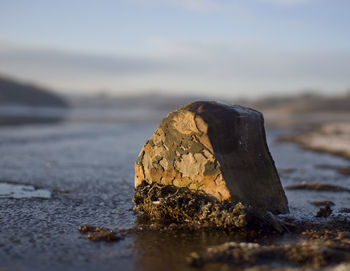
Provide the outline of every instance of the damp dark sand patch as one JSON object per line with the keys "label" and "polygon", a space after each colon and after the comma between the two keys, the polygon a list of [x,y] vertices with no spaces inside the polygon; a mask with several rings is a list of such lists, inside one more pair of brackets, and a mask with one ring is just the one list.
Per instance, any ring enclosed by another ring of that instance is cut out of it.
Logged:
{"label": "damp dark sand patch", "polygon": [[318,191],[337,192],[346,192],[350,193],[350,189],[343,187],[334,185],[319,183],[310,183],[302,182],[302,183],[294,185],[287,186],[286,189],[291,190],[309,190]]}
{"label": "damp dark sand patch", "polygon": [[338,173],[345,175],[350,175],[350,166],[348,167],[339,167],[337,170]]}
{"label": "damp dark sand patch", "polygon": [[282,266],[309,266],[314,268],[318,268],[350,260],[350,243],[342,241],[331,241],[323,242],[312,240],[307,240],[292,244],[276,245],[260,245],[256,243],[243,243],[230,242],[217,246],[208,248],[206,252],[201,255],[193,252],[189,257],[189,262],[191,266],[202,267],[204,264],[222,262],[229,263],[243,267],[265,264],[269,261]]}
{"label": "damp dark sand patch", "polygon": [[8,182],[0,182],[0,198],[22,199],[35,198],[43,199],[47,199],[51,198],[51,192],[45,189],[38,188],[31,185]]}
{"label": "damp dark sand patch", "polygon": [[216,246],[209,247],[202,253],[195,252],[190,254],[188,258],[188,263],[195,267],[201,267],[204,265],[212,263],[226,263],[239,268],[246,268],[253,267],[257,270],[267,270],[278,267],[277,270],[285,270],[285,268],[318,268],[335,265],[336,264],[350,262],[350,246],[349,221],[345,219],[336,218],[325,223],[318,223],[296,222],[295,227],[290,229],[294,232],[288,234],[291,236],[290,240],[300,240],[284,244],[267,244],[243,242],[229,242]]}
{"label": "damp dark sand patch", "polygon": [[319,164],[321,165],[316,165],[316,168],[325,169],[334,170],[338,172],[339,174],[346,175],[350,175],[350,166],[345,167],[341,166],[329,165],[323,164]]}
{"label": "damp dark sand patch", "polygon": [[293,168],[285,168],[281,169],[278,169],[279,174],[280,173],[284,173],[288,174],[293,173],[297,171],[297,169]]}
{"label": "damp dark sand patch", "polygon": [[309,202],[312,204],[316,206],[333,206],[335,205],[334,202],[333,202],[329,200],[326,200],[322,201],[315,201]]}

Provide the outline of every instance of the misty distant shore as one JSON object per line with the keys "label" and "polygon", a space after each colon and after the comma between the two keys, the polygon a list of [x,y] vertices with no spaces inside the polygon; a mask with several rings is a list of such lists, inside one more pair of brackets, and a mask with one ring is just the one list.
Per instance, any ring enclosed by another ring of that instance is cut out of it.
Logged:
{"label": "misty distant shore", "polygon": [[15,125],[37,123],[55,123],[64,119],[65,112],[69,105],[67,100],[60,96],[50,91],[38,86],[23,83],[4,77],[0,77],[0,125]]}
{"label": "misty distant shore", "polygon": [[[107,94],[87,95],[76,95],[72,94],[63,96],[39,86],[23,83],[4,77],[0,77],[0,125],[9,125],[39,123],[53,123],[65,120],[72,121],[97,122],[157,122],[168,113],[186,104],[200,100],[211,100],[204,96],[184,96],[168,95],[153,93],[138,95],[111,96]],[[264,114],[266,124],[274,126],[289,126],[312,125],[338,121],[345,121],[350,118],[350,93],[339,96],[323,96],[310,93],[306,93],[293,96],[265,97],[253,100],[243,99],[213,98],[216,100],[232,104],[247,106],[260,111]]]}

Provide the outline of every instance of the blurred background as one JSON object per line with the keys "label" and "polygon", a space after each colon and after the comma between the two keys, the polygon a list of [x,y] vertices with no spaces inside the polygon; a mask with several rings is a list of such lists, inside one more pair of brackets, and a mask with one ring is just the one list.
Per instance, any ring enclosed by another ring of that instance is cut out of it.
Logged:
{"label": "blurred background", "polygon": [[[335,111],[344,113],[350,110],[350,18],[348,14],[350,3],[346,0],[252,0],[248,1],[220,0],[97,0],[54,1],[36,0],[30,1],[2,0],[0,11],[0,122],[4,124],[50,121],[65,117],[76,120],[120,121],[129,118],[136,120],[154,119],[157,109],[168,111],[193,100],[212,99],[252,106],[267,113],[267,121],[288,117],[293,113],[316,112],[320,111],[329,113],[326,118],[334,118]],[[337,114],[337,119],[346,119],[349,115]],[[76,108],[85,109],[78,112]]]}
{"label": "blurred background", "polygon": [[[299,184],[303,181],[337,185],[350,191],[350,0],[58,0],[0,0],[0,260],[0,270],[170,270],[189,270],[185,259],[190,253],[227,240],[224,235],[184,235],[141,234],[113,244],[92,243],[81,237],[77,229],[83,224],[123,229],[135,225],[137,214],[133,211],[134,163],[144,143],[149,139],[163,117],[173,109],[196,100],[215,100],[252,107],[264,113],[269,148],[284,186]],[[286,190],[292,217],[312,219],[319,209],[308,201],[333,201],[335,214],[349,215],[350,198],[347,193]],[[332,154],[308,151],[304,148]],[[303,149],[288,141],[297,142]],[[279,244],[287,242],[277,238]]]}

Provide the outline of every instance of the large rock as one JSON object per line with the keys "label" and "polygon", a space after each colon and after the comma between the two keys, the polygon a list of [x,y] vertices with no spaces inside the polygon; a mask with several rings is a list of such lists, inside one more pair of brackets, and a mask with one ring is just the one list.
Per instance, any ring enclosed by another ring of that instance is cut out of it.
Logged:
{"label": "large rock", "polygon": [[202,190],[222,201],[227,200],[247,204],[265,211],[270,211],[274,213],[284,213],[288,212],[287,200],[272,158],[267,146],[265,134],[263,116],[260,112],[240,106],[233,106],[215,102],[194,102],[171,113],[163,120],[150,139],[146,142],[137,159],[135,166],[135,187],[141,184],[144,180],[149,183],[155,182],[165,185],[173,185],[179,187],[187,187],[192,190]]}

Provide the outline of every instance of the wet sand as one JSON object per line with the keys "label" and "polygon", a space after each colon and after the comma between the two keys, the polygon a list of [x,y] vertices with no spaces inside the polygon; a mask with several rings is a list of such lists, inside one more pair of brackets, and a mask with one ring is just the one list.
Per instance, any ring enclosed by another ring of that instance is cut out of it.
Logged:
{"label": "wet sand", "polygon": [[324,152],[345,157],[345,158],[350,159],[350,122],[335,122],[321,125],[320,125],[315,128],[293,134],[288,136],[284,138],[284,140],[294,142],[300,145],[305,148],[317,151]]}
{"label": "wet sand", "polygon": [[[256,242],[260,244],[286,244],[301,241],[297,235],[279,234],[261,240],[247,234],[218,231],[147,231],[130,234],[118,242],[93,242],[79,232],[78,227],[84,224],[100,226],[115,230],[132,228],[137,222],[137,214],[133,210],[132,198],[133,194],[133,165],[142,146],[156,128],[161,115],[157,118],[144,112],[145,123],[135,121],[137,116],[128,120],[127,115],[120,121],[100,122],[83,122],[75,120],[51,125],[32,125],[13,127],[0,127],[0,176],[1,183],[13,183],[27,185],[50,192],[52,196],[47,199],[38,197],[16,198],[8,196],[0,197],[0,270],[78,270],[198,270],[188,264],[187,258],[193,251],[201,255],[208,247],[219,245],[229,241],[242,242]],[[331,168],[318,168],[321,164],[336,167],[349,167],[349,161],[340,157],[301,149],[295,144],[284,142],[276,142],[276,138],[290,134],[290,129],[268,128],[267,133],[270,150],[280,174],[283,186],[297,185],[303,182],[329,184],[350,189],[349,177]],[[316,191],[306,190],[286,190],[291,213],[280,218],[309,223],[326,224],[338,217],[349,218],[350,214],[342,211],[350,206],[350,198],[348,192]],[[314,206],[311,201],[333,201],[332,214],[328,217],[315,217],[321,206]],[[231,270],[235,264],[218,262],[205,265],[202,270]],[[264,263],[267,267],[258,268],[276,268],[275,259]]]}

